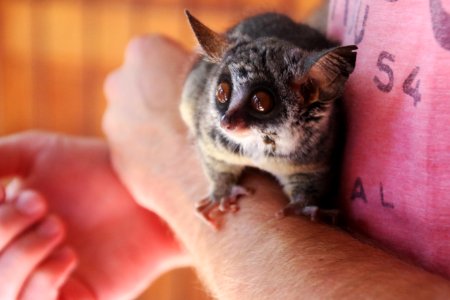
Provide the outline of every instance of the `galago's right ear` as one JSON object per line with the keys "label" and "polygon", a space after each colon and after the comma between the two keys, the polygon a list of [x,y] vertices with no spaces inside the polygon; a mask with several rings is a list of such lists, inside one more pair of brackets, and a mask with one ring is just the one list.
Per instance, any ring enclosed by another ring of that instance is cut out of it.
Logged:
{"label": "galago's right ear", "polygon": [[346,82],[349,76],[354,70],[356,59],[356,51],[357,47],[354,45],[348,46],[338,47],[317,52],[307,53],[299,49],[292,51],[291,56],[297,57],[297,59],[302,65],[301,71],[293,81],[293,86],[306,106],[319,101],[324,103],[333,101],[341,96]]}
{"label": "galago's right ear", "polygon": [[307,76],[318,89],[318,101],[331,101],[341,96],[346,82],[349,76],[353,71],[355,67],[357,46],[352,45],[339,47],[312,54],[308,59],[310,66]]}

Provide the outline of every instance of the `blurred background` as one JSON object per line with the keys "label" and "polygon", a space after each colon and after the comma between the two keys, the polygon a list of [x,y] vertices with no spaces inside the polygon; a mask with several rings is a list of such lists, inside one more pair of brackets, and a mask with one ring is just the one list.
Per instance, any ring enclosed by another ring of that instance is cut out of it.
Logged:
{"label": "blurred background", "polygon": [[[102,136],[101,119],[105,106],[103,91],[103,81],[109,72],[120,66],[127,43],[134,35],[157,33],[168,35],[190,49],[196,43],[184,16],[184,9],[188,8],[200,20],[217,31],[223,31],[244,17],[266,11],[275,11],[285,13],[298,21],[305,20],[321,4],[322,0],[179,0],[0,0],[0,135],[35,128],[87,136]],[[138,299],[200,300],[209,298],[191,269],[179,269],[164,275],[149,287]]]}

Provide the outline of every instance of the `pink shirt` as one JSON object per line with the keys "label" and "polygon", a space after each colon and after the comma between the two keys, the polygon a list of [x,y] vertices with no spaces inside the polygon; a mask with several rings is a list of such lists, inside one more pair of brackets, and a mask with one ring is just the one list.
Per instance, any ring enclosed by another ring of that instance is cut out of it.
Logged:
{"label": "pink shirt", "polygon": [[380,245],[414,261],[426,268],[450,278],[450,0],[380,0],[372,1],[330,0],[328,36],[345,44],[356,44],[359,48],[355,72],[351,76],[345,93],[345,104],[348,117],[348,130],[342,196],[344,207],[354,229],[378,241]]}

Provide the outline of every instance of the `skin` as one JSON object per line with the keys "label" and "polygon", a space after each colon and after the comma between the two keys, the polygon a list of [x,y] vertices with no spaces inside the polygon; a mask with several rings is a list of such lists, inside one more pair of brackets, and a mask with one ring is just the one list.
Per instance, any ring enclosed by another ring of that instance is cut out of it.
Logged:
{"label": "skin", "polygon": [[42,299],[101,299],[132,299],[155,278],[167,269],[184,264],[185,256],[164,223],[153,213],[138,206],[117,178],[111,167],[107,145],[101,140],[75,138],[53,134],[31,132],[0,138],[0,177],[21,176],[21,181],[12,181],[8,186],[6,195],[0,196],[0,278],[9,278],[0,282],[0,299],[35,299],[37,294]]}
{"label": "skin", "polygon": [[208,186],[195,151],[178,114],[179,97],[183,77],[179,75],[185,73],[191,61],[190,54],[166,38],[152,36],[135,39],[129,44],[124,65],[108,78],[105,88],[109,100],[104,122],[104,129],[112,150],[114,166],[122,180],[141,205],[158,213],[170,226],[188,250],[195,266],[207,286],[218,299],[298,299],[299,295],[305,299],[340,298],[391,298],[412,297],[416,299],[438,299],[447,297],[450,292],[450,285],[447,280],[402,261],[394,256],[355,239],[347,233],[334,228],[298,217],[275,219],[274,214],[286,204],[287,200],[278,185],[266,175],[253,171],[247,172],[241,180],[241,185],[255,189],[255,193],[242,199],[239,213],[225,215],[221,230],[215,233],[194,214],[194,202],[207,194]]}

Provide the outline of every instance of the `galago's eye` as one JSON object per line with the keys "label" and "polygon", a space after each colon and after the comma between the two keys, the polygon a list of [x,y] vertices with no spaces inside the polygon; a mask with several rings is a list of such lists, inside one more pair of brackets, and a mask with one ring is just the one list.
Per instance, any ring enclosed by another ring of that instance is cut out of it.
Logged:
{"label": "galago's eye", "polygon": [[271,111],[273,107],[273,100],[272,95],[265,91],[258,91],[252,96],[251,100],[251,104],[252,108],[258,112],[263,113],[267,113]]}
{"label": "galago's eye", "polygon": [[221,81],[217,87],[216,92],[216,99],[218,102],[223,104],[229,101],[231,96],[231,87],[229,83],[225,81]]}

